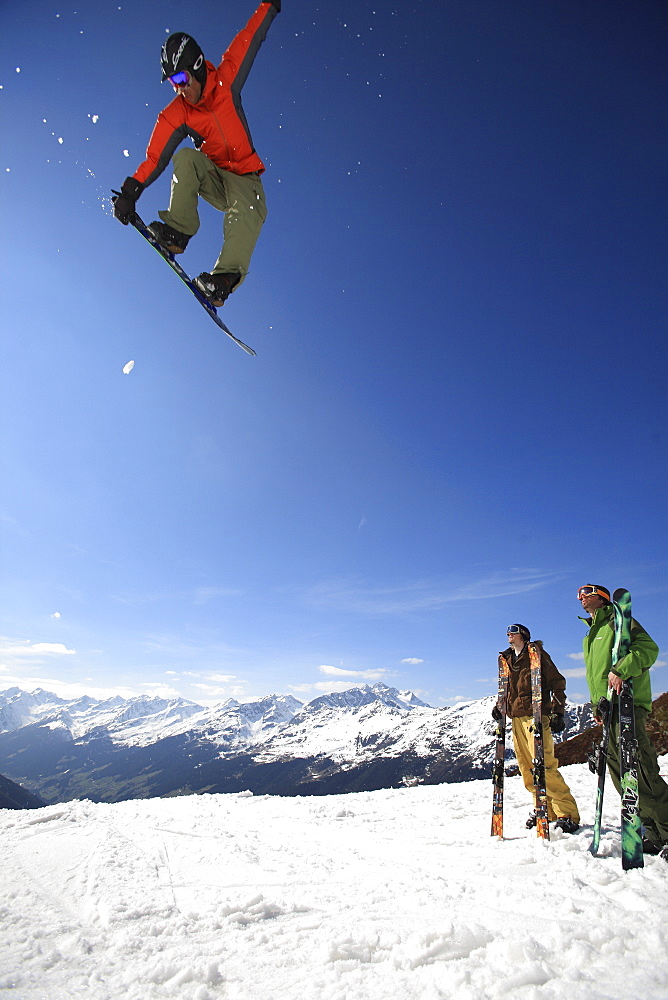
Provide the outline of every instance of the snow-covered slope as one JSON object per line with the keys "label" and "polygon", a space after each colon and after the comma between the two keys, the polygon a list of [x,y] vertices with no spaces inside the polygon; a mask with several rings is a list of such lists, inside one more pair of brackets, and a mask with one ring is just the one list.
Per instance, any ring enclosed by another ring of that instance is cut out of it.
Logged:
{"label": "snow-covered slope", "polygon": [[[248,793],[124,802],[113,805],[76,802],[29,812],[0,813],[3,862],[0,871],[0,993],[25,1000],[321,1000],[639,1000],[665,1000],[668,977],[668,864],[650,856],[643,870],[622,872],[619,842],[619,799],[611,788],[605,799],[601,857],[590,856],[591,825],[572,837],[556,831],[548,844],[523,827],[531,803],[519,777],[506,781],[505,842],[489,837],[491,792],[489,780],[312,798],[254,797]],[[584,764],[564,769],[587,825],[592,821],[596,782]]]}

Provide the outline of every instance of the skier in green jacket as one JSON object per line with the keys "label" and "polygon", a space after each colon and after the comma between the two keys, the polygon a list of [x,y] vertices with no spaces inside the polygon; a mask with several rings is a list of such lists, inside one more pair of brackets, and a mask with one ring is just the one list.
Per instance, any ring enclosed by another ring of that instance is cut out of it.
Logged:
{"label": "skier in green jacket", "polygon": [[[652,700],[649,670],[657,658],[658,646],[636,620],[632,619],[630,651],[612,667],[612,651],[614,640],[614,616],[609,592],[606,588],[589,584],[578,588],[578,599],[589,617],[582,619],[588,626],[588,632],[583,641],[586,675],[594,716],[597,722],[602,721],[598,715],[598,707],[601,697],[607,697],[609,687],[619,695],[624,680],[633,679],[636,738],[638,742],[639,815],[644,828],[643,849],[645,853],[658,854],[668,862],[668,785],[660,776],[656,752],[646,732],[646,721],[652,707]],[[607,761],[610,774],[617,791],[621,794],[619,747],[619,704],[615,701],[611,725]]]}

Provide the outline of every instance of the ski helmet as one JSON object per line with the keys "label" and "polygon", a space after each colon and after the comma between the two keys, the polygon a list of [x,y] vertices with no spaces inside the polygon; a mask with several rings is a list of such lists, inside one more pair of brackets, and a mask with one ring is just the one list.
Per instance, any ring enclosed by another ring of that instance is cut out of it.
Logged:
{"label": "ski helmet", "polygon": [[185,33],[178,32],[169,36],[162,47],[161,54],[162,82],[181,71],[189,71],[203,86],[206,79],[206,66],[203,52],[193,37]]}

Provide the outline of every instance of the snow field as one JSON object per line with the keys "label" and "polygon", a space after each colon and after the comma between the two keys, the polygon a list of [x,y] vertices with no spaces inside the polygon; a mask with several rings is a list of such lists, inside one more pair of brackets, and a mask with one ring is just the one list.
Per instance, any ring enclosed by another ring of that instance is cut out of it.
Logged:
{"label": "snow field", "polygon": [[[0,994],[23,1000],[224,1000],[498,1000],[603,1000],[665,1000],[668,995],[668,865],[650,856],[643,871],[622,872],[619,845],[619,801],[611,785],[607,786],[600,858],[590,856],[591,825],[571,837],[555,831],[548,845],[523,828],[531,803],[518,777],[506,780],[506,840],[490,838],[491,781],[306,798],[254,797],[248,793],[130,801],[112,805],[75,802],[34,811],[0,812],[4,864],[0,868]],[[562,769],[588,825],[593,820],[594,779],[584,764]]]}

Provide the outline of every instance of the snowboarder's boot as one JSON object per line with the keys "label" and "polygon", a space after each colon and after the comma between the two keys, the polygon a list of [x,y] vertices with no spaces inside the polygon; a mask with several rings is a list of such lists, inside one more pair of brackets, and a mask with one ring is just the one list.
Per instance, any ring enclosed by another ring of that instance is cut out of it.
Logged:
{"label": "snowboarder's boot", "polygon": [[159,221],[153,221],[148,228],[162,247],[176,255],[184,252],[191,237],[182,233]]}
{"label": "snowboarder's boot", "polygon": [[231,292],[241,279],[241,274],[237,272],[227,273],[217,273],[211,274],[207,272],[202,272],[194,281],[195,285],[200,289],[211,303],[216,307],[222,306]]}
{"label": "snowboarder's boot", "polygon": [[537,819],[535,809],[528,817],[525,825],[527,829],[532,829],[536,827]]}

